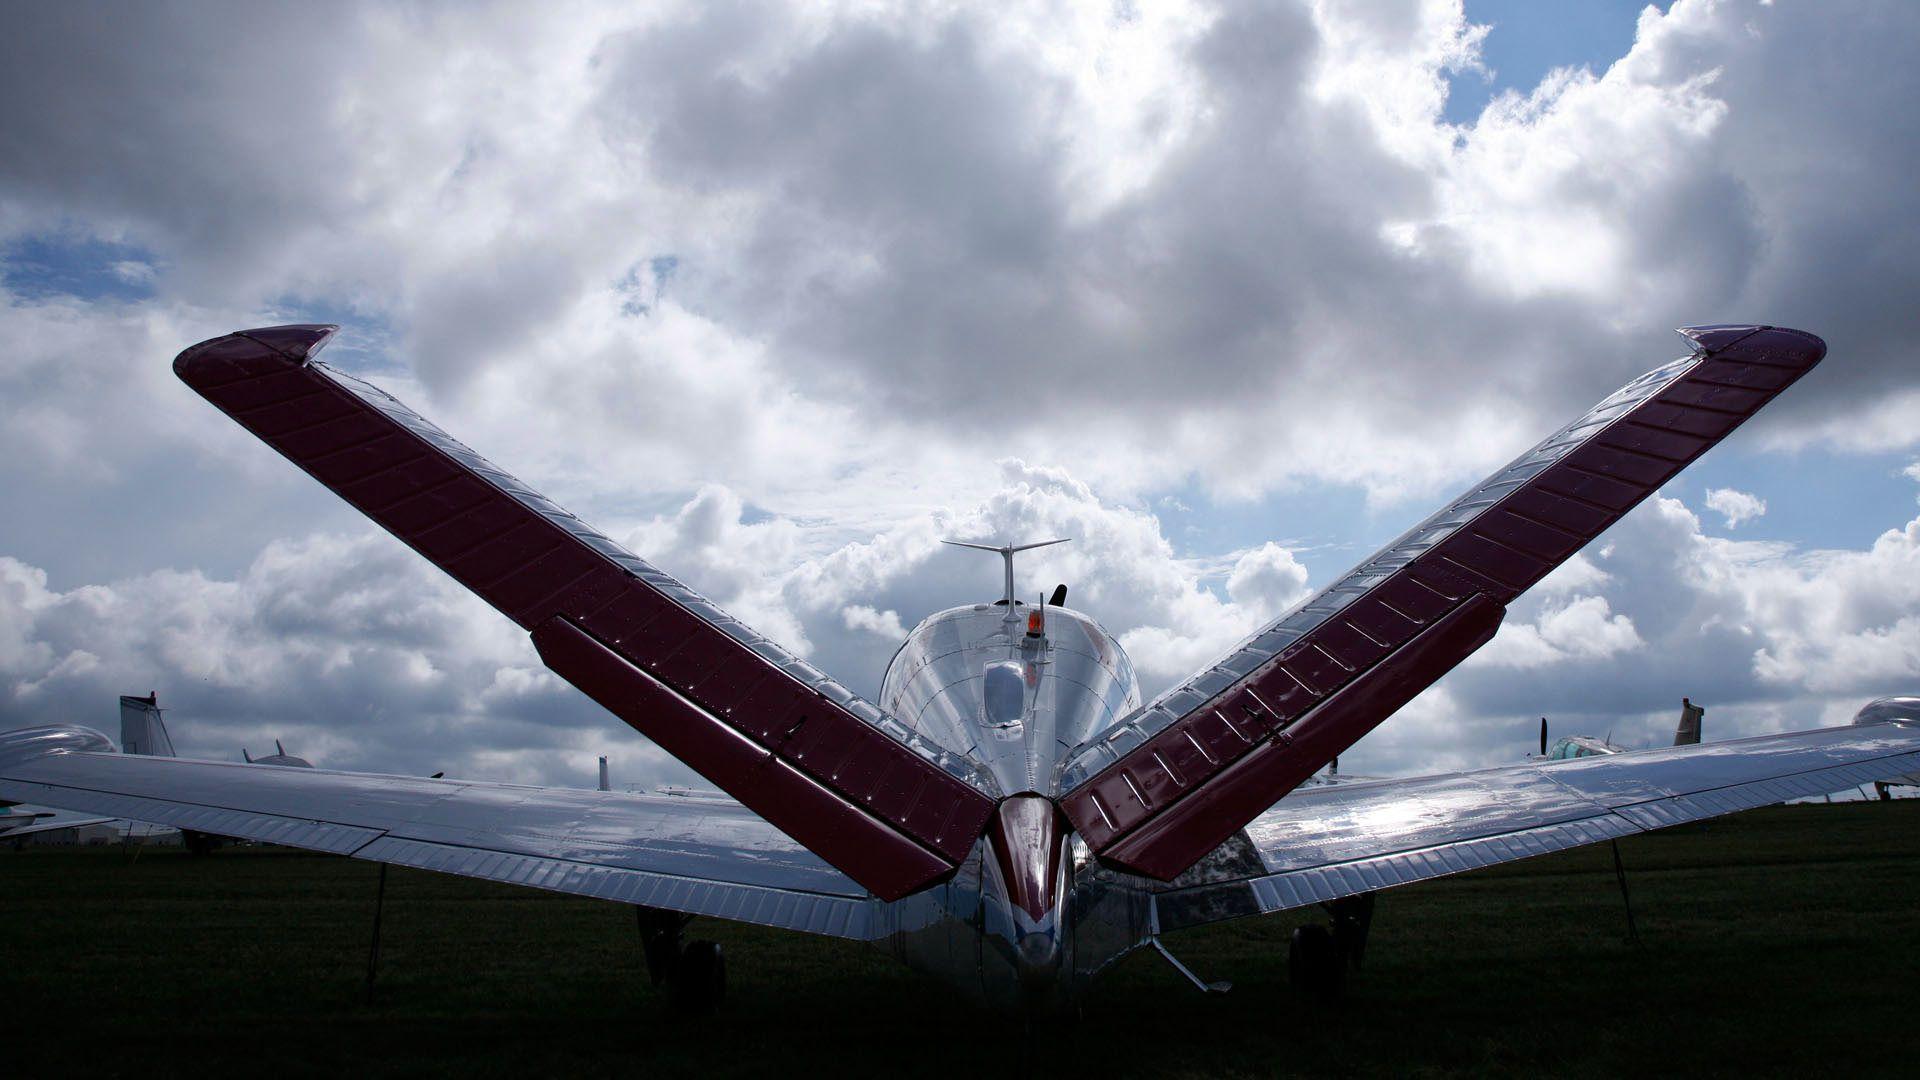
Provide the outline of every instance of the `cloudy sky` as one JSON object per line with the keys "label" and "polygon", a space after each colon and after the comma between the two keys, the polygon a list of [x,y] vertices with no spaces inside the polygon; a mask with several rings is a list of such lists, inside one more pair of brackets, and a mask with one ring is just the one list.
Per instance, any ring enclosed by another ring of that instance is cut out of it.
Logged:
{"label": "cloudy sky", "polygon": [[675,764],[541,669],[523,635],[176,383],[167,364],[187,344],[240,327],[301,320],[343,324],[327,359],[377,381],[483,453],[868,694],[904,631],[933,610],[998,594],[998,567],[937,538],[1074,539],[1023,562],[1027,591],[1061,582],[1123,641],[1155,692],[1631,377],[1683,352],[1676,325],[1759,320],[1819,332],[1832,346],[1824,366],[1515,607],[1497,641],[1349,754],[1348,770],[1399,773],[1514,761],[1539,722],[1643,745],[1668,737],[1683,693],[1707,706],[1710,738],[1843,721],[1869,697],[1920,690],[1920,374],[1910,323],[1919,297],[1920,5],[1679,0],[1666,7],[1399,0],[926,6],[878,1],[814,5],[32,5],[11,10],[0,47],[0,666],[0,728],[69,719],[115,729],[114,695],[157,689],[182,752],[225,759],[275,739],[326,766],[589,785],[600,752],[627,784],[688,780]]}

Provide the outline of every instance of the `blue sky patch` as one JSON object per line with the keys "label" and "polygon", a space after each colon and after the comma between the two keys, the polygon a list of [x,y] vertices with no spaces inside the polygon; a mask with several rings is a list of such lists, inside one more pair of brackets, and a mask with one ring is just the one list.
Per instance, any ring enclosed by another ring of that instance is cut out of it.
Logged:
{"label": "blue sky patch", "polygon": [[63,295],[87,301],[136,301],[151,297],[159,268],[152,253],[136,246],[87,237],[53,234],[17,237],[0,244],[0,283],[16,295],[35,300]]}
{"label": "blue sky patch", "polygon": [[[1482,61],[1492,73],[1491,80],[1477,71],[1460,72],[1450,77],[1450,91],[1443,119],[1454,124],[1473,124],[1492,97],[1506,90],[1529,93],[1552,68],[1584,65],[1599,74],[1629,51],[1633,43],[1638,15],[1649,4],[1644,0],[1467,0],[1464,12],[1471,23],[1493,26],[1483,42]],[[1652,5],[1665,9],[1668,2]]]}

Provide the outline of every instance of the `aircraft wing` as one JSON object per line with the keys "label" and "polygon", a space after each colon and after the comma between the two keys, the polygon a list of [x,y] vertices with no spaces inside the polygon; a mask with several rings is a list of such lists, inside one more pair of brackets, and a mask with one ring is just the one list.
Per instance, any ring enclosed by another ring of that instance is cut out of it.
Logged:
{"label": "aircraft wing", "polygon": [[191,346],[175,358],[175,373],[208,401],[529,632],[544,664],[670,753],[883,899],[895,899],[950,876],[980,836],[999,792],[991,777],[969,760],[942,750],[685,586],[536,493],[379,389],[313,359],[336,326],[278,326],[239,332]]}
{"label": "aircraft wing", "polygon": [[42,810],[36,807],[14,806],[6,814],[0,814],[0,841],[7,841],[38,833],[67,828],[75,828],[110,822],[117,819],[110,817],[84,816],[61,810]]}
{"label": "aircraft wing", "polygon": [[1060,773],[1061,809],[1103,863],[1165,882],[1174,878],[1492,638],[1510,603],[1814,366],[1825,353],[1824,342],[1798,331],[1756,326],[1715,326],[1684,329],[1696,350],[1635,380],[1233,650],[1226,658],[1163,695],[1109,733],[1071,752]]}
{"label": "aircraft wing", "polygon": [[851,879],[738,803],[727,800],[538,787],[119,754],[103,735],[75,724],[0,733],[0,797],[359,858],[781,928],[859,939],[877,934],[877,901]]}
{"label": "aircraft wing", "polygon": [[1920,725],[1897,722],[1822,729],[1701,745],[1655,749],[1408,779],[1297,790],[1246,825],[1246,841],[1211,874],[1205,862],[1156,897],[1162,927],[1173,928],[1295,908],[1812,795],[1824,794],[1914,771],[1920,764]]}

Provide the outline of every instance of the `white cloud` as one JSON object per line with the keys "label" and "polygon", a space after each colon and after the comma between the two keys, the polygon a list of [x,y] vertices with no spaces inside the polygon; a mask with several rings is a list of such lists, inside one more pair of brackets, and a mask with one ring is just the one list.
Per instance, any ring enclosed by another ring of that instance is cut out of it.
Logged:
{"label": "white cloud", "polygon": [[1544,611],[1535,623],[1505,623],[1493,642],[1469,662],[1499,668],[1533,668],[1568,662],[1604,659],[1645,645],[1628,616],[1612,614],[1607,598],[1592,595],[1578,597],[1563,605]]}
{"label": "white cloud", "polygon": [[[11,37],[9,99],[22,103],[0,140],[22,166],[0,185],[0,232],[25,233],[60,222],[154,250],[154,309],[302,307],[305,297],[390,326],[391,352],[442,415],[476,421],[473,440],[529,448],[588,484],[587,460],[649,463],[620,471],[624,484],[663,497],[717,479],[762,505],[814,511],[849,467],[873,490],[916,499],[915,476],[965,483],[989,431],[997,452],[1062,463],[1109,491],[1185,481],[1239,497],[1308,479],[1359,483],[1382,501],[1434,493],[1488,466],[1671,350],[1661,327],[1734,309],[1841,331],[1854,359],[1896,348],[1893,323],[1848,315],[1897,308],[1899,272],[1847,248],[1845,294],[1828,285],[1838,241],[1803,225],[1813,208],[1894,199],[1899,168],[1866,168],[1836,179],[1779,167],[1781,130],[1818,142],[1824,160],[1880,159],[1906,144],[1877,128],[1908,96],[1897,81],[1844,104],[1799,86],[1810,66],[1781,61],[1816,39],[1855,57],[1901,37],[1864,19],[1685,1],[1642,18],[1635,52],[1604,73],[1559,72],[1529,96],[1499,100],[1469,129],[1441,122],[1446,73],[1474,68],[1481,35],[1452,3],[997,10],[994,17],[893,6],[580,8],[560,21],[509,11],[342,9],[321,20],[251,9],[102,21],[38,12]],[[1897,365],[1855,362],[1786,406],[1805,415],[1864,380],[1887,387]],[[339,62],[298,79],[229,58],[322,49]],[[171,93],[176,62],[204,73],[190,100]],[[1849,303],[1827,309],[1801,301],[1809,282]],[[1798,438],[1829,438],[1825,416],[1804,415]],[[1875,440],[1911,439],[1912,426],[1887,423]],[[231,325],[224,313],[167,344]],[[1039,410],[1048,423],[1006,426],[1003,418]],[[662,258],[674,268],[664,293],[650,284]],[[116,62],[75,66],[76,52]]]}
{"label": "white cloud", "polygon": [[898,612],[891,610],[879,612],[868,606],[855,604],[843,609],[843,621],[848,629],[874,634],[886,641],[896,645],[906,638],[907,629],[901,622]]}
{"label": "white cloud", "polygon": [[1920,687],[1920,622],[1920,517],[1881,535],[1865,551],[1805,550],[1790,544],[1729,540],[1706,536],[1698,519],[1677,500],[1656,496],[1607,533],[1608,553],[1595,559],[1610,576],[1598,593],[1567,604],[1546,593],[1522,598],[1493,644],[1440,684],[1459,711],[1510,733],[1528,716],[1552,715],[1558,730],[1595,732],[1617,725],[1623,743],[1642,746],[1669,736],[1681,695],[1710,707],[1713,739],[1844,721],[1867,700]]}
{"label": "white cloud", "polygon": [[[1920,251],[1886,241],[1887,224],[1913,218],[1914,9],[1682,1],[1641,14],[1633,52],[1601,71],[1561,70],[1460,128],[1442,121],[1447,73],[1477,70],[1482,35],[1451,1],[913,9],[900,4],[572,6],[563,18],[506,7],[132,8],[111,20],[53,5],[20,12],[0,42],[0,241],[80,235],[116,245],[100,273],[153,294],[123,301],[33,289],[8,267],[0,294],[0,494],[31,513],[0,520],[0,665],[10,688],[2,723],[74,714],[130,680],[177,687],[222,741],[296,728],[342,762],[461,760],[518,776],[562,776],[581,741],[625,739],[549,677],[491,616],[361,532],[358,520],[178,385],[165,363],[184,344],[243,325],[321,317],[349,323],[329,357],[368,370],[459,436],[856,685],[876,684],[892,632],[942,605],[998,594],[990,561],[938,547],[939,536],[1075,537],[1020,564],[1035,591],[1064,580],[1161,685],[1210,659],[1306,587],[1295,552],[1248,537],[1187,552],[1141,507],[1362,492],[1369,515],[1451,493],[1676,348],[1664,327],[1733,318],[1804,325],[1829,337],[1834,356],[1758,420],[1744,447],[1819,444],[1840,453],[1915,446],[1920,386],[1906,322]],[[1682,505],[1645,508],[1517,607],[1489,659],[1423,699],[1385,745],[1407,762],[1465,761],[1507,744],[1509,721],[1538,709],[1650,715],[1691,687],[1746,725],[1775,724],[1910,675],[1910,540],[1829,554],[1708,538]],[[403,713],[430,731],[423,745],[369,719]]]}
{"label": "white cloud", "polygon": [[[377,533],[274,542],[232,580],[167,570],[65,592],[50,590],[43,570],[0,556],[0,715],[15,723],[75,718],[107,726],[113,695],[155,688],[189,725],[179,738],[187,753],[224,754],[226,747],[290,732],[327,765],[409,772],[464,767],[469,774],[564,782],[585,775],[575,750],[614,753],[628,782],[685,781],[686,773],[541,668],[523,634],[400,545]],[[1288,549],[1269,543],[1237,559],[1224,601],[1204,586],[1202,568],[1176,558],[1152,515],[1107,502],[1064,470],[1007,461],[998,492],[968,508],[936,511],[866,541],[820,547],[814,530],[782,517],[747,523],[747,507],[728,489],[708,486],[678,509],[633,529],[630,544],[756,627],[797,650],[862,692],[872,695],[911,618],[999,595],[998,560],[938,545],[936,537],[1069,536],[1074,543],[1024,554],[1017,565],[1022,589],[1037,595],[1059,580],[1071,585],[1070,603],[1120,632],[1154,689],[1208,660],[1303,593],[1305,573]]]}
{"label": "white cloud", "polygon": [[[1538,595],[1558,595],[1591,591],[1611,580],[1610,576],[1595,563],[1585,551],[1575,554],[1534,586],[1534,593]],[[1606,547],[1603,540],[1601,547],[1593,553],[1595,557],[1605,558]]]}
{"label": "white cloud", "polygon": [[1729,488],[1717,488],[1708,490],[1705,500],[1706,507],[1721,515],[1729,528],[1736,528],[1744,522],[1757,519],[1765,514],[1767,509],[1766,501],[1752,494]]}
{"label": "white cloud", "polygon": [[110,268],[113,275],[124,283],[140,285],[150,283],[157,272],[152,264],[137,260],[122,260],[114,263]]}
{"label": "white cloud", "polygon": [[233,760],[243,747],[261,748],[277,737],[323,766],[389,772],[447,772],[519,781],[588,783],[595,753],[609,753],[635,781],[686,780],[691,774],[542,669],[525,636],[388,537],[370,534],[357,537],[320,536],[272,545],[239,576],[224,580],[170,570],[62,592],[47,589],[42,573],[0,557],[0,598],[10,636],[0,640],[0,712],[12,726],[38,722],[81,722],[117,735],[115,695],[158,690],[178,749],[185,755]]}
{"label": "white cloud", "polygon": [[1307,572],[1291,551],[1271,541],[1240,555],[1229,575],[1226,584],[1228,595],[1234,603],[1248,606],[1255,616],[1264,621],[1276,617],[1309,594]]}

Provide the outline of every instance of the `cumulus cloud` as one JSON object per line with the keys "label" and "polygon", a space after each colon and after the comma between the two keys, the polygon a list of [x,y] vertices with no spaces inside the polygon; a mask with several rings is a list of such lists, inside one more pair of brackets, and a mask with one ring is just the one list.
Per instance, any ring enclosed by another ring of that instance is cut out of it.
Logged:
{"label": "cumulus cloud", "polygon": [[271,544],[240,575],[221,580],[193,572],[162,571],[64,591],[49,588],[45,572],[7,557],[0,564],[0,711],[11,726],[35,722],[81,722],[117,734],[116,695],[158,690],[177,746],[186,755],[227,759],[280,738],[319,765],[387,772],[461,772],[519,780],[585,780],[595,752],[612,753],[628,773],[682,778],[688,774],[543,669],[523,634],[388,537],[367,532],[357,536],[322,535]]}
{"label": "cumulus cloud", "polygon": [[[1914,88],[1898,64],[1845,100],[1815,90],[1808,46],[1858,58],[1901,38],[1898,8],[1838,20],[1808,9],[1684,2],[1643,17],[1634,51],[1604,72],[1564,69],[1527,94],[1497,98],[1470,128],[1442,122],[1447,74],[1473,67],[1481,36],[1453,3],[1212,5],[982,13],[861,6],[666,5],[636,13],[584,4],[558,20],[510,10],[339,8],[323,19],[244,6],[99,19],[65,10],[29,14],[9,37],[0,89],[19,105],[1,128],[0,233],[80,229],[155,251],[152,306],[337,311],[391,329],[380,363],[410,371],[433,400],[471,411],[480,440],[541,445],[577,476],[591,460],[648,461],[627,482],[664,495],[716,478],[760,501],[827,492],[848,467],[895,492],[914,471],[951,475],[982,436],[1118,491],[1184,480],[1243,496],[1305,479],[1360,483],[1381,500],[1434,492],[1492,463],[1672,350],[1664,326],[1746,313],[1825,330],[1853,361],[1784,403],[1795,424],[1765,420],[1776,439],[1829,438],[1832,411],[1883,443],[1912,439],[1900,300],[1915,274],[1900,246],[1854,243],[1866,222],[1900,219],[1908,141],[1891,129]],[[334,62],[294,73],[232,59],[323,51]],[[176,67],[197,72],[193,95],[172,92]],[[1050,423],[1007,427],[1008,414],[1039,411]]]}
{"label": "cumulus cloud", "polygon": [[[274,542],[232,580],[167,570],[60,593],[41,569],[0,556],[0,716],[13,723],[75,719],[109,727],[114,694],[155,688],[185,723],[177,736],[184,752],[222,756],[232,747],[297,729],[314,759],[336,767],[428,772],[460,766],[511,779],[577,780],[592,752],[611,753],[628,782],[686,781],[688,774],[542,668],[522,633],[401,546],[377,532]],[[902,620],[999,595],[998,560],[938,544],[938,536],[994,539],[1065,535],[1074,543],[1025,554],[1018,565],[1022,587],[1038,595],[1057,581],[1071,584],[1070,601],[1122,634],[1154,690],[1197,667],[1304,593],[1305,572],[1288,549],[1269,543],[1236,559],[1222,599],[1207,580],[1209,567],[1177,560],[1152,515],[1104,500],[1064,470],[1004,461],[999,491],[973,506],[936,512],[875,538],[814,552],[789,519],[751,521],[742,500],[725,488],[705,487],[676,510],[633,529],[628,542],[696,588],[871,697],[907,629]]]}
{"label": "cumulus cloud", "polygon": [[1273,542],[1268,542],[1241,555],[1236,561],[1226,583],[1228,595],[1234,603],[1247,605],[1256,616],[1264,620],[1273,618],[1308,595],[1308,573],[1291,551]]}
{"label": "cumulus cloud", "polygon": [[1492,646],[1475,655],[1471,662],[1494,667],[1533,668],[1570,661],[1601,660],[1644,645],[1629,616],[1612,614],[1608,600],[1600,596],[1583,596],[1544,612],[1534,623],[1515,623],[1504,626]]}
{"label": "cumulus cloud", "polygon": [[1714,739],[1844,721],[1866,700],[1911,691],[1920,681],[1914,612],[1920,605],[1920,517],[1883,533],[1865,550],[1809,550],[1785,543],[1729,540],[1706,535],[1698,518],[1678,500],[1656,496],[1615,526],[1595,560],[1610,577],[1594,594],[1569,603],[1544,593],[1522,598],[1493,643],[1441,684],[1467,730],[1478,722],[1516,733],[1526,716],[1550,715],[1563,731],[1617,727],[1624,743],[1646,745],[1669,734],[1680,697],[1688,696],[1712,710]]}
{"label": "cumulus cloud", "polygon": [[[216,744],[298,729],[337,762],[437,770],[446,756],[514,777],[566,775],[574,748],[625,737],[539,668],[520,641],[171,380],[165,361],[185,344],[242,325],[327,318],[348,324],[328,359],[373,375],[462,438],[845,679],[872,690],[898,629],[943,606],[998,594],[996,567],[938,538],[1075,539],[1022,560],[1023,588],[1062,583],[1128,645],[1152,689],[1205,663],[1308,587],[1299,547],[1253,534],[1188,551],[1157,517],[1306,496],[1358,502],[1372,521],[1413,514],[1677,349],[1665,327],[1735,318],[1805,326],[1828,337],[1834,357],[1723,450],[1901,451],[1920,437],[1920,382],[1906,324],[1920,253],[1885,238],[1913,212],[1914,9],[1684,1],[1642,12],[1633,50],[1603,70],[1569,69],[1496,97],[1470,125],[1443,120],[1448,76],[1477,70],[1484,35],[1451,0],[1361,5],[1303,2],[924,9],[900,4],[568,6],[565,11],[342,4],[321,13],[240,4],[118,11],[42,6],[16,13],[0,43],[0,454],[0,492],[35,513],[0,517],[2,724],[77,714],[143,682],[177,686]],[[1378,743],[1393,765],[1483,758],[1535,709],[1648,716],[1690,688],[1754,730],[1911,676],[1910,540],[1898,523],[1868,551],[1824,552],[1707,537],[1684,505],[1645,507],[1520,604],[1487,658],[1415,703]],[[36,281],[12,252],[27,241],[99,251],[96,289]],[[1732,527],[1755,515],[1730,489],[1707,498]],[[635,776],[669,768],[633,749]]]}
{"label": "cumulus cloud", "polygon": [[1757,519],[1765,514],[1767,509],[1766,501],[1752,494],[1729,488],[1717,488],[1708,490],[1705,500],[1706,507],[1721,515],[1729,528],[1736,528],[1744,522]]}

